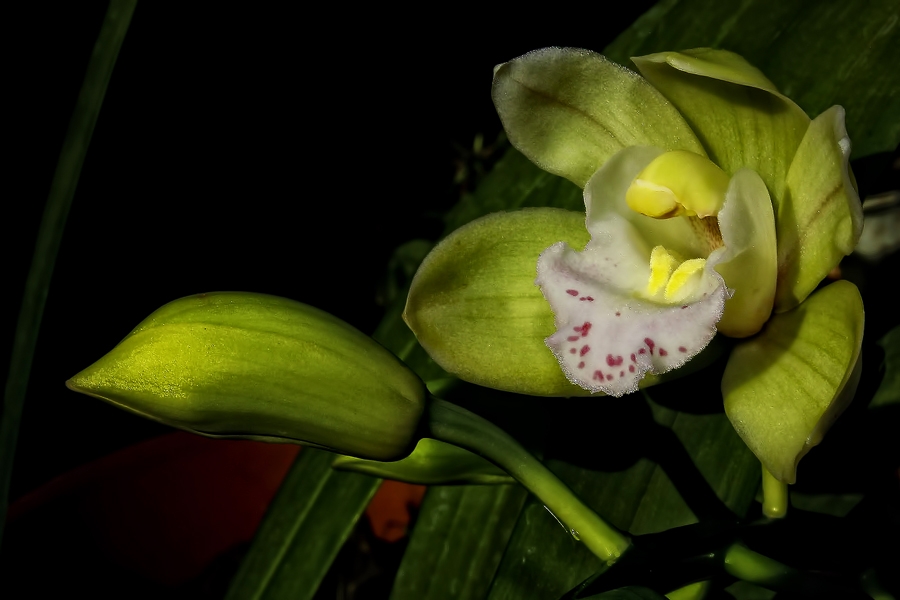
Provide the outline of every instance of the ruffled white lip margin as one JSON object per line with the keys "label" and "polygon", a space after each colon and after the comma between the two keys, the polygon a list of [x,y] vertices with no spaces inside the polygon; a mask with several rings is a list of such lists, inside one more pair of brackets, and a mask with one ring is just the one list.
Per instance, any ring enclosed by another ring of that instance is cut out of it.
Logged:
{"label": "ruffled white lip margin", "polygon": [[[648,227],[636,226],[624,200],[624,193],[633,178],[661,149],[630,148],[613,157],[591,178],[585,189],[587,223],[592,239],[582,252],[577,252],[561,241],[542,252],[538,261],[536,282],[554,312],[557,331],[544,341],[558,360],[565,375],[574,384],[588,390],[618,397],[636,391],[645,373],[663,373],[681,366],[705,348],[715,335],[727,300],[732,293],[714,267],[727,253],[725,247],[715,251],[707,258],[701,283],[688,300],[672,306],[641,298],[648,282],[650,249],[657,243],[666,243],[687,231],[674,219],[650,223]],[[679,231],[665,232],[659,229],[670,225]],[[651,239],[658,232],[663,240]]]}

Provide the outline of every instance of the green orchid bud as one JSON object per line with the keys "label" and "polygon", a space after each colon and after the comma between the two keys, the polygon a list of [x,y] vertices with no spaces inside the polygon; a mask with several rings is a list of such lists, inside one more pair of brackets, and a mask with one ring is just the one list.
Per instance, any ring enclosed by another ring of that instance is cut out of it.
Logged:
{"label": "green orchid bud", "polygon": [[378,477],[425,485],[470,484],[510,484],[516,482],[507,473],[490,462],[474,453],[451,444],[430,438],[423,438],[409,456],[398,461],[390,462],[373,461],[347,456],[337,457],[332,465],[334,469],[358,472]]}
{"label": "green orchid bud", "polygon": [[249,293],[210,293],[179,299],[160,308],[143,321],[108,354],[67,382],[68,388],[105,400],[126,410],[169,425],[211,437],[243,438],[277,442],[303,443],[350,455],[379,460],[396,460],[409,454],[416,444],[427,391],[422,381],[390,352],[348,324],[318,309],[285,298]]}

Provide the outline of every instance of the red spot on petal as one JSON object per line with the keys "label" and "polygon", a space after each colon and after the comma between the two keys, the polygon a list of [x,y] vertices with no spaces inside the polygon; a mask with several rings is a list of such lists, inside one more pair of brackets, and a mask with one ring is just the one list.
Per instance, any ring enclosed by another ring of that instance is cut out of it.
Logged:
{"label": "red spot on petal", "polygon": [[582,337],[586,337],[591,329],[592,325],[590,322],[586,322],[582,325],[581,330],[581,335]]}
{"label": "red spot on petal", "polygon": [[620,377],[624,377],[624,373],[625,375],[624,371],[620,371]]}
{"label": "red spot on petal", "polygon": [[581,348],[580,352],[580,356],[584,356],[586,354],[590,351],[590,349],[589,345],[585,345]]}
{"label": "red spot on petal", "polygon": [[659,355],[662,356],[667,356],[668,353],[664,348],[660,347],[659,350]]}
{"label": "red spot on petal", "polygon": [[613,379],[613,375],[609,374],[605,376],[608,381],[611,381]]}
{"label": "red spot on petal", "polygon": [[636,359],[635,354],[632,353],[630,356],[630,360],[633,362],[636,362]]}
{"label": "red spot on petal", "polygon": [[595,380],[600,379],[598,380],[603,380],[604,378],[603,374],[600,370],[596,370],[593,375],[593,379]]}
{"label": "red spot on petal", "polygon": [[629,372],[635,372],[635,366],[633,365],[629,365]]}
{"label": "red spot on petal", "polygon": [[617,311],[615,314],[615,316],[619,317],[620,315],[621,317],[621,313]]}
{"label": "red spot on petal", "polygon": [[644,341],[646,345],[647,345],[649,349],[651,354],[652,354],[655,346],[655,342],[653,340],[649,338],[645,338]]}
{"label": "red spot on petal", "polygon": [[687,309],[688,307],[688,305],[683,305],[682,304],[681,309]]}
{"label": "red spot on petal", "polygon": [[646,349],[644,348],[640,348],[638,352],[638,354],[644,354],[646,353]]}
{"label": "red spot on petal", "polygon": [[585,364],[582,360],[580,363],[579,361],[578,368],[580,369],[584,368]]}
{"label": "red spot on petal", "polygon": [[578,336],[568,336],[567,339],[570,342],[578,341],[581,338]]}
{"label": "red spot on petal", "polygon": [[569,289],[565,291],[572,296],[576,296],[580,293],[579,292],[573,289]]}
{"label": "red spot on petal", "polygon": [[577,353],[577,349],[575,348],[570,348],[570,352],[571,354],[575,354]]}
{"label": "red spot on petal", "polygon": [[609,366],[620,366],[623,362],[623,356],[617,356],[615,357],[609,353],[606,358],[606,361]]}
{"label": "red spot on petal", "polygon": [[687,350],[684,346],[680,346],[678,349],[680,352],[685,353],[687,352]]}
{"label": "red spot on petal", "polygon": [[594,300],[594,298],[590,296],[588,296],[586,297],[588,301],[593,302]]}

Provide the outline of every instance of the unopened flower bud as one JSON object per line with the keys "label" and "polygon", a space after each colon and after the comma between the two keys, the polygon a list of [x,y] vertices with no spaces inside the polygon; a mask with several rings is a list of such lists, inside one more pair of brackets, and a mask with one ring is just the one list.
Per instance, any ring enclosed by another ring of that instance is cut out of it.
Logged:
{"label": "unopened flower bud", "polygon": [[308,444],[354,456],[379,460],[397,460],[409,454],[416,445],[419,422],[424,409],[426,390],[422,381],[389,351],[340,319],[307,305],[279,297],[248,293],[210,293],[179,299],[155,311],[109,353],[66,383],[71,389],[91,395],[148,418],[203,435]]}

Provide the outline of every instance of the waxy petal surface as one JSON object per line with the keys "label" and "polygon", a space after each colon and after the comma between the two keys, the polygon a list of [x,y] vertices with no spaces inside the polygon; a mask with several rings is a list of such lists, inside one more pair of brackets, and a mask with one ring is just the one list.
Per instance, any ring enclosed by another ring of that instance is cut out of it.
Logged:
{"label": "waxy petal surface", "polygon": [[712,161],[731,174],[744,167],[753,169],[760,175],[772,194],[776,208],[783,198],[787,170],[811,120],[796,104],[779,93],[761,73],[737,55],[723,50],[697,49],[685,52],[666,52],[633,58],[639,70],[682,114],[700,140]]}
{"label": "waxy petal surface", "polygon": [[784,201],[779,205],[776,217],[779,245],[778,259],[779,265],[776,310],[780,312],[791,309],[805,299],[834,266],[854,249],[862,232],[863,218],[859,196],[854,186],[849,166],[851,146],[844,123],[844,109],[834,105],[813,120],[798,149],[787,175],[787,188]]}
{"label": "waxy petal surface", "polygon": [[723,376],[722,387],[726,413],[737,432],[773,476],[787,484],[796,481],[797,462],[814,446],[820,442],[824,434],[852,398],[858,381],[860,352],[864,321],[863,301],[853,283],[838,281],[818,291],[793,310],[773,316],[760,334],[734,348]]}
{"label": "waxy petal surface", "polygon": [[641,77],[598,54],[586,50],[566,48],[546,48],[529,53],[495,68],[492,96],[502,122],[512,144],[542,169],[567,178],[582,187],[604,161],[623,148],[636,145],[655,146],[668,150],[683,149],[705,155],[704,149],[681,115],[657,90]]}
{"label": "waxy petal surface", "polygon": [[748,169],[740,169],[731,179],[723,208],[718,215],[718,224],[723,240],[727,241],[726,246],[714,251],[709,258],[709,262],[715,265],[716,271],[723,276],[728,287],[735,290],[734,295],[726,301],[724,316],[718,325],[718,330],[729,337],[746,337],[759,331],[768,319],[772,310],[776,287],[777,255],[775,221],[772,206],[766,186],[756,173]]}

